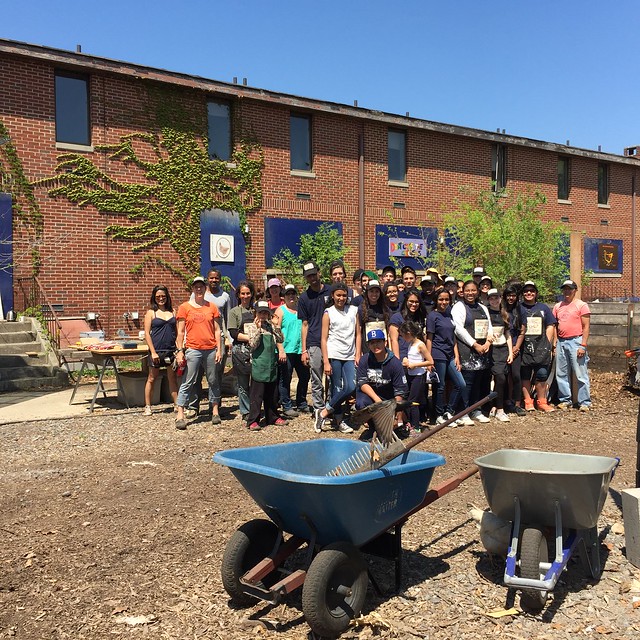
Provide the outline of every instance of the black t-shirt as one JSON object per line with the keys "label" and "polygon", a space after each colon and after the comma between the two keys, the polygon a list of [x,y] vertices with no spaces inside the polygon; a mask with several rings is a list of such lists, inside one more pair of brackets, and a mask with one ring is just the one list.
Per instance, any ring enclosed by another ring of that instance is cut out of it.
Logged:
{"label": "black t-shirt", "polygon": [[317,292],[309,288],[300,295],[297,308],[298,318],[304,322],[306,320],[308,324],[306,342],[307,349],[311,346],[320,346],[321,342],[322,322],[323,313],[330,299],[330,290],[328,286],[323,284],[321,289]]}

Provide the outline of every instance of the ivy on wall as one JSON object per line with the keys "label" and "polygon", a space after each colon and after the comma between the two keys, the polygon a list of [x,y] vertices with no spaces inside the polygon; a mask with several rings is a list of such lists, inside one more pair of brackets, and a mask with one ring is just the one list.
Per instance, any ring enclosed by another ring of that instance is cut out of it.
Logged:
{"label": "ivy on wall", "polygon": [[0,185],[3,192],[12,195],[12,207],[15,219],[27,229],[30,236],[30,256],[33,275],[38,275],[41,267],[41,257],[40,248],[43,232],[43,218],[31,184],[25,175],[23,167],[7,128],[0,120]]}
{"label": "ivy on wall", "polygon": [[[122,136],[117,144],[95,146],[96,150],[105,153],[110,160],[137,167],[146,180],[139,183],[126,182],[112,178],[91,159],[80,153],[67,153],[59,156],[54,175],[33,183],[47,187],[50,197],[62,197],[82,207],[90,205],[103,212],[124,214],[126,222],[108,225],[104,231],[114,239],[131,242],[133,253],[146,254],[132,269],[132,273],[140,273],[148,263],[154,262],[187,280],[194,273],[198,272],[200,260],[200,216],[202,211],[214,208],[238,212],[240,227],[244,233],[248,212],[260,208],[262,200],[261,186],[264,157],[260,145],[246,135],[234,147],[231,160],[227,162],[210,158],[207,151],[206,120],[183,107],[178,92],[151,84],[148,88],[150,130]],[[181,264],[171,264],[153,251],[168,242],[179,256]]]}

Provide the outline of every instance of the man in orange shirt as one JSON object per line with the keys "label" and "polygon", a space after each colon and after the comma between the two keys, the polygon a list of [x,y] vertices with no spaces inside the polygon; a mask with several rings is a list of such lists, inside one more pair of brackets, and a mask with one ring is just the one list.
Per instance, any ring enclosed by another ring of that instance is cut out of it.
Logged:
{"label": "man in orange shirt", "polygon": [[[216,305],[205,300],[206,283],[203,277],[197,275],[192,282],[193,299],[181,304],[176,314],[177,328],[176,348],[177,348],[176,360],[179,367],[185,359],[187,366],[178,395],[178,409],[176,419],[176,428],[182,430],[186,429],[184,410],[188,403],[199,376],[200,368],[204,368],[210,389],[220,388],[217,382],[218,365],[222,360],[220,319],[220,314]],[[220,424],[219,408],[220,398],[212,398],[212,424]]]}
{"label": "man in orange shirt", "polygon": [[573,280],[566,280],[561,286],[563,300],[555,305],[552,312],[557,319],[556,374],[559,401],[558,408],[566,409],[572,406],[571,377],[574,372],[578,385],[577,399],[580,411],[589,411],[591,407],[590,388],[590,383],[587,365],[588,361],[587,348],[590,326],[590,311],[588,305],[581,300],[576,298],[577,286]]}

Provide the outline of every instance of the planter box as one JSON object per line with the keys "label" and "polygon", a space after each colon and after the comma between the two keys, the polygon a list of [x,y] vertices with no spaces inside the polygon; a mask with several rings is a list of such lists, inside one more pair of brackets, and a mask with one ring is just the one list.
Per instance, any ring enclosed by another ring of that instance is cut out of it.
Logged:
{"label": "planter box", "polygon": [[[147,374],[139,372],[124,372],[118,374],[128,403],[130,407],[137,406],[144,406],[144,390],[147,378]],[[162,383],[162,378],[159,378],[154,385],[152,397],[152,405],[159,404],[160,400]],[[125,401],[120,390],[118,390],[117,400],[124,404]]]}

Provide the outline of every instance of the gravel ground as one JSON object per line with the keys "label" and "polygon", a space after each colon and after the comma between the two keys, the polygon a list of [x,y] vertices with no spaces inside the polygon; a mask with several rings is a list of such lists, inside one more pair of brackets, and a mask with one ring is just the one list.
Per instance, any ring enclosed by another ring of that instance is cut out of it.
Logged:
{"label": "gravel ground", "polygon": [[[48,639],[91,639],[117,636],[177,639],[311,638],[298,593],[291,594],[285,604],[274,606],[259,602],[246,609],[232,607],[221,583],[219,568],[224,547],[237,526],[262,514],[227,469],[211,462],[212,453],[225,449],[314,438],[310,417],[299,417],[283,427],[248,433],[234,415],[215,428],[202,416],[184,432],[176,431],[169,410],[145,418],[138,412],[111,411],[90,417],[0,425],[2,468],[0,486],[0,638]],[[635,484],[637,397],[622,388],[619,374],[598,374],[592,383],[596,410],[584,415],[576,411],[529,415],[511,422],[444,430],[420,447],[445,455],[448,464],[437,470],[433,485],[471,466],[475,457],[507,446],[615,456],[622,458],[599,522],[602,577],[597,583],[588,577],[579,562],[571,562],[541,614],[523,613],[518,595],[502,586],[504,559],[487,554],[479,540],[479,529],[469,514],[469,505],[487,506],[480,480],[475,475],[451,493],[411,517],[403,529],[403,583],[400,595],[393,595],[393,562],[368,556],[372,572],[386,594],[380,597],[370,587],[362,616],[343,638],[491,638],[495,637],[580,638],[588,637],[637,638],[640,631],[640,571],[627,562],[619,492]],[[331,431],[320,437],[352,438]]]}

